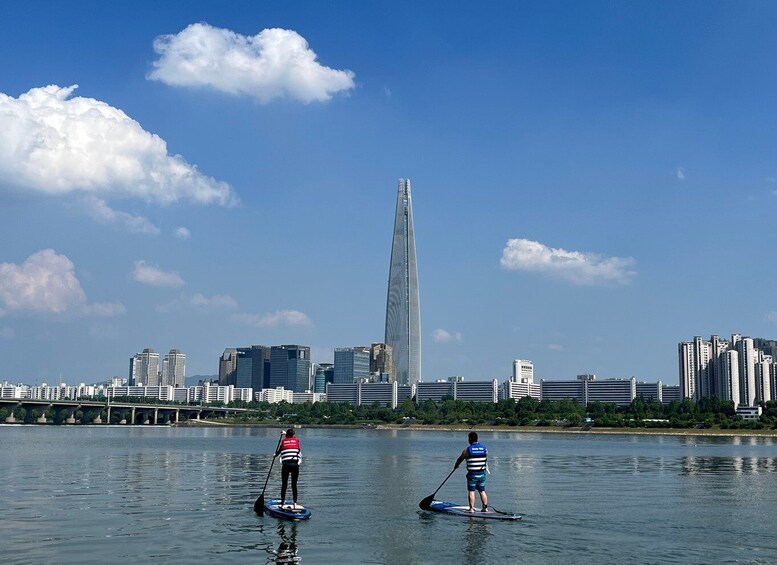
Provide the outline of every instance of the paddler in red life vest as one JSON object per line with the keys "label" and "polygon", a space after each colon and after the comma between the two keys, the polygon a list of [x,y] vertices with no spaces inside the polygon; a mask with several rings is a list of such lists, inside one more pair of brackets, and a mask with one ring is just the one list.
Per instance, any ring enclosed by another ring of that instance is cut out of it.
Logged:
{"label": "paddler in red life vest", "polygon": [[487,450],[485,446],[478,442],[478,435],[475,431],[468,434],[469,446],[462,451],[455,463],[454,469],[457,469],[462,462],[466,460],[467,470],[466,474],[468,494],[469,512],[475,512],[475,491],[478,490],[482,504],[482,512],[488,512],[488,501],[485,489],[487,468]]}
{"label": "paddler in red life vest", "polygon": [[298,439],[295,435],[294,429],[289,428],[285,433],[281,431],[281,437],[283,438],[275,455],[281,457],[282,469],[281,506],[285,504],[286,500],[287,484],[290,475],[291,481],[293,500],[293,505],[286,507],[292,509],[297,509],[297,498],[298,496],[297,483],[301,458],[300,444]]}

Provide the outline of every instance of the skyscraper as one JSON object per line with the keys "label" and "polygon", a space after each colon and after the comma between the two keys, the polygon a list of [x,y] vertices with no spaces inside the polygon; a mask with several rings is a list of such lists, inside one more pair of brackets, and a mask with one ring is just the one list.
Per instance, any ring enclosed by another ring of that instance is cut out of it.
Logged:
{"label": "skyscraper", "polygon": [[129,376],[129,381],[130,385],[159,386],[159,354],[152,349],[146,348],[141,353],[137,353],[130,359]]}
{"label": "skyscraper", "polygon": [[421,382],[421,356],[419,292],[412,209],[410,179],[399,179],[388,286],[385,331],[385,343],[392,347],[397,382],[404,385]]}
{"label": "skyscraper", "polygon": [[334,377],[333,382],[336,384],[349,384],[359,380],[368,378],[370,371],[370,349],[367,347],[352,347],[348,348],[335,348],[334,353]]}
{"label": "skyscraper", "polygon": [[271,364],[269,388],[281,387],[296,392],[304,392],[310,389],[310,373],[311,369],[310,354],[310,348],[306,346],[294,345],[271,346],[270,356]]}
{"label": "skyscraper", "polygon": [[183,388],[185,384],[185,365],[186,355],[177,349],[171,349],[163,358],[161,385],[168,386],[172,386],[178,388]]}

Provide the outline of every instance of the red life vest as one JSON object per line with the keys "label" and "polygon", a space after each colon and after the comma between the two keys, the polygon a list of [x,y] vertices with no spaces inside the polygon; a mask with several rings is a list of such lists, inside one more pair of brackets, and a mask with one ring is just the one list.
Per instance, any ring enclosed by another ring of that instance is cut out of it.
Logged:
{"label": "red life vest", "polygon": [[297,437],[287,437],[282,440],[280,448],[280,452],[281,462],[284,464],[289,463],[298,464],[300,461],[300,445]]}

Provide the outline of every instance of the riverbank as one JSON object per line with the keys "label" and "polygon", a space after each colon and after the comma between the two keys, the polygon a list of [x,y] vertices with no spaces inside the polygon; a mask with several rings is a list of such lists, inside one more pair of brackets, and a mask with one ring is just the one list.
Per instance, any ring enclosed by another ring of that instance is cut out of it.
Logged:
{"label": "riverbank", "polygon": [[[373,429],[380,430],[466,432],[474,430],[481,432],[538,433],[552,433],[584,435],[588,434],[633,435],[698,436],[749,437],[777,437],[777,430],[744,430],[711,428],[707,429],[628,428],[606,428],[598,427],[584,428],[549,426],[471,426],[460,424],[434,425],[414,424],[380,424],[374,425],[352,424],[306,424],[290,426],[296,428],[327,429]],[[191,420],[176,425],[183,426],[215,426],[271,428],[284,429],[289,428],[290,424],[268,423],[238,423],[203,420]]]}

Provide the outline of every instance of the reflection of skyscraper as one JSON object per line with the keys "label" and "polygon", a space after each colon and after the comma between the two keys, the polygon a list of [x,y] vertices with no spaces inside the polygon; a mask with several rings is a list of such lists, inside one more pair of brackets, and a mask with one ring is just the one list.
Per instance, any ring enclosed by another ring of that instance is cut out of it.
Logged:
{"label": "reflection of skyscraper", "polygon": [[401,384],[415,384],[421,380],[420,306],[410,184],[409,179],[399,179],[388,288],[385,334],[385,343],[392,347],[397,382]]}

